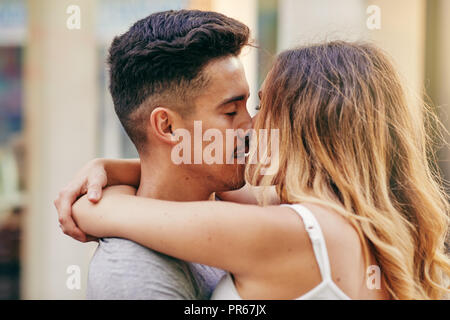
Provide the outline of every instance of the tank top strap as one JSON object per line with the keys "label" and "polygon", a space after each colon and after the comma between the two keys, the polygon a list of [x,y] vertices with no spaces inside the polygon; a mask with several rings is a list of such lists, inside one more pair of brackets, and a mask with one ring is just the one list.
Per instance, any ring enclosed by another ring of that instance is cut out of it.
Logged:
{"label": "tank top strap", "polygon": [[313,249],[320,271],[323,281],[327,280],[331,280],[331,273],[329,259],[326,246],[325,239],[319,224],[317,220],[309,209],[302,205],[298,204],[284,204],[281,206],[288,206],[295,210],[299,214],[302,219],[306,229],[308,235],[312,243]]}

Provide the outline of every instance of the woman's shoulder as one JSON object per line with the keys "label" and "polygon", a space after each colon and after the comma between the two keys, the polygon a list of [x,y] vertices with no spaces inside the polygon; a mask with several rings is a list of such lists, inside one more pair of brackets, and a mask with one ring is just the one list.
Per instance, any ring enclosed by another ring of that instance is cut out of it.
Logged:
{"label": "woman's shoulder", "polygon": [[[266,259],[264,264],[254,267],[259,271],[252,280],[246,279],[245,284],[240,287],[240,293],[247,296],[253,296],[249,293],[266,291],[271,292],[271,296],[284,299],[294,299],[318,286],[323,279],[318,266],[311,239],[308,234],[303,218],[290,206],[273,206],[271,211],[274,216],[270,235],[263,240],[268,249],[276,244],[277,248],[276,254],[271,254],[270,259]],[[338,213],[324,207],[313,204],[302,203],[315,217],[322,231],[329,257],[333,281],[347,293],[351,296],[356,296],[351,290],[356,287],[360,287],[355,274],[362,274],[363,270],[360,265],[360,247],[358,235],[349,222]]]}
{"label": "woman's shoulder", "polygon": [[[341,244],[344,242],[355,245],[358,249],[360,241],[358,233],[349,220],[333,209],[325,206],[311,203],[298,203],[303,207],[304,207],[310,211],[318,223],[327,242],[331,242],[338,239]],[[279,223],[284,226],[286,232],[290,232],[297,234],[303,238],[307,239],[307,234],[304,222],[299,213],[288,205],[282,205],[277,207],[273,207],[273,214],[279,218]]]}
{"label": "woman's shoulder", "polygon": [[316,204],[310,203],[302,203],[302,205],[308,209],[314,216],[318,222],[321,228],[324,235],[327,239],[333,240],[340,239],[340,241],[347,241],[356,245],[360,243],[359,237],[357,231],[349,220],[341,214],[335,210],[331,208]]}
{"label": "woman's shoulder", "polygon": [[[293,298],[305,293],[317,286],[323,279],[318,266],[311,239],[308,234],[303,220],[298,213],[288,206],[279,206],[273,213],[280,216],[280,230],[284,241],[279,242],[279,252],[283,253],[265,267],[268,284],[272,291],[280,282],[285,283],[285,289],[279,293],[281,297],[288,297]],[[361,249],[361,244],[358,234],[349,221],[337,212],[324,206],[308,203],[300,204],[310,211],[318,223],[322,232],[330,266],[332,279],[349,297],[358,297],[357,293],[364,280],[364,261]]]}
{"label": "woman's shoulder", "polygon": [[[271,239],[267,238],[266,243],[276,243],[278,247],[278,254],[274,256],[261,267],[264,277],[258,277],[255,282],[264,287],[277,297],[291,299],[302,295],[317,286],[323,279],[319,269],[312,241],[306,229],[305,223],[300,215],[292,207],[286,206],[272,207],[272,213],[275,218],[272,226]],[[300,203],[311,212],[321,229],[328,260],[331,272],[331,279],[345,294],[352,298],[359,298],[365,287],[366,275],[365,264],[361,240],[357,231],[347,219],[338,212],[325,206],[309,203]]]}
{"label": "woman's shoulder", "polygon": [[[261,268],[264,273],[269,269],[273,269],[278,266],[280,269],[284,264],[287,268],[297,262],[302,263],[313,258],[311,263],[314,263],[314,254],[310,237],[306,229],[305,223],[299,213],[289,206],[281,205],[282,206],[258,207],[258,214],[254,215],[254,219],[253,228],[258,229],[258,239],[252,242],[259,248],[257,252],[264,252],[263,258],[264,264]],[[353,263],[358,262],[361,255],[361,243],[358,234],[349,221],[337,212],[324,206],[308,203],[302,203],[301,205],[307,208],[312,214],[320,227],[331,262],[340,256],[340,264],[345,260],[347,265]],[[269,256],[271,261],[267,261]]]}
{"label": "woman's shoulder", "polygon": [[307,203],[302,203],[302,205],[308,209],[313,214],[319,225],[324,238],[329,260],[331,265],[345,268],[349,265],[361,265],[363,258],[362,244],[358,232],[349,220],[341,214],[333,209],[322,205]]}

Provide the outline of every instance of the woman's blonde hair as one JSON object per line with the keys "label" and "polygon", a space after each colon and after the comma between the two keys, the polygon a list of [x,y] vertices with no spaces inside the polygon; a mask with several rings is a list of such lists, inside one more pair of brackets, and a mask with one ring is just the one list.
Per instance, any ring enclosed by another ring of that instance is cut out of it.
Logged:
{"label": "woman's blonde hair", "polygon": [[[449,224],[449,202],[436,168],[434,154],[434,143],[439,135],[439,121],[425,104],[408,104],[399,78],[388,58],[372,44],[337,41],[283,52],[278,57],[266,80],[262,94],[261,109],[254,127],[257,134],[260,129],[279,129],[280,142],[278,171],[273,175],[262,175],[261,171],[264,167],[261,163],[247,166],[246,180],[253,185],[268,186],[275,184],[282,203],[310,202],[327,205],[347,218],[360,235],[367,266],[371,252],[382,270],[384,285],[393,299],[440,299],[449,290],[444,280],[450,273],[450,264],[445,252],[445,242]],[[269,138],[267,149],[271,150]]]}

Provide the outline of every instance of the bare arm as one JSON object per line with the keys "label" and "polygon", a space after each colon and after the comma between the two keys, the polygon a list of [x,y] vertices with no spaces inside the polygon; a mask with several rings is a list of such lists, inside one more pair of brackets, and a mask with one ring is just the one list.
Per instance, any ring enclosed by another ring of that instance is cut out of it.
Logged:
{"label": "bare arm", "polygon": [[[86,194],[90,202],[97,203],[102,197],[103,188],[108,186],[123,185],[129,185],[137,188],[140,182],[140,177],[141,171],[139,159],[103,159],[99,158],[91,161],[82,168],[68,185],[61,190],[54,204],[58,212],[58,218],[63,232],[81,242],[85,242],[94,239],[89,237],[77,226],[72,216],[72,206],[78,198]],[[256,194],[262,189],[260,188],[247,185],[239,190],[217,194],[221,200],[248,204],[258,204]],[[274,190],[269,190],[269,204],[279,204],[278,198]]]}
{"label": "bare arm", "polygon": [[289,248],[292,238],[296,218],[289,209],[277,207],[263,207],[225,202],[171,202],[133,196],[129,194],[117,194],[112,187],[105,190],[103,199],[97,204],[93,204],[84,197],[75,203],[73,209],[75,220],[82,230],[97,237],[118,237],[127,238],[155,250],[180,259],[214,266],[241,275],[255,273],[255,266],[263,265],[286,254]]}
{"label": "bare arm", "polygon": [[54,203],[58,213],[58,218],[63,232],[68,235],[82,242],[93,240],[79,229],[72,217],[72,205],[82,195],[86,194],[90,202],[98,202],[102,196],[102,188],[113,185],[128,185],[138,187],[140,180],[140,160],[94,159],[86,164],[76,175],[73,180],[60,191]]}
{"label": "bare arm", "polygon": [[261,187],[253,186],[247,183],[245,186],[238,190],[225,192],[215,193],[221,200],[239,203],[244,204],[251,204],[258,205],[259,203],[258,198],[262,199],[266,195],[269,205],[279,205],[280,203],[278,195],[276,194],[275,187],[265,188]]}
{"label": "bare arm", "polygon": [[105,170],[107,173],[107,186],[120,185],[127,185],[132,186],[136,188],[139,186],[141,173],[140,160],[138,159],[103,159],[104,163]]}

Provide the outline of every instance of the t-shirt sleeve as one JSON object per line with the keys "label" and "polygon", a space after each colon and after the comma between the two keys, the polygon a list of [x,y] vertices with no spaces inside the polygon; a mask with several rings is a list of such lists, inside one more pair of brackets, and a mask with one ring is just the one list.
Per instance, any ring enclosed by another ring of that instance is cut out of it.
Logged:
{"label": "t-shirt sleeve", "polygon": [[189,267],[185,262],[148,249],[133,242],[125,239],[110,238],[102,239],[91,261],[88,276],[87,298],[91,299],[150,300],[190,300],[197,299],[198,292]]}

